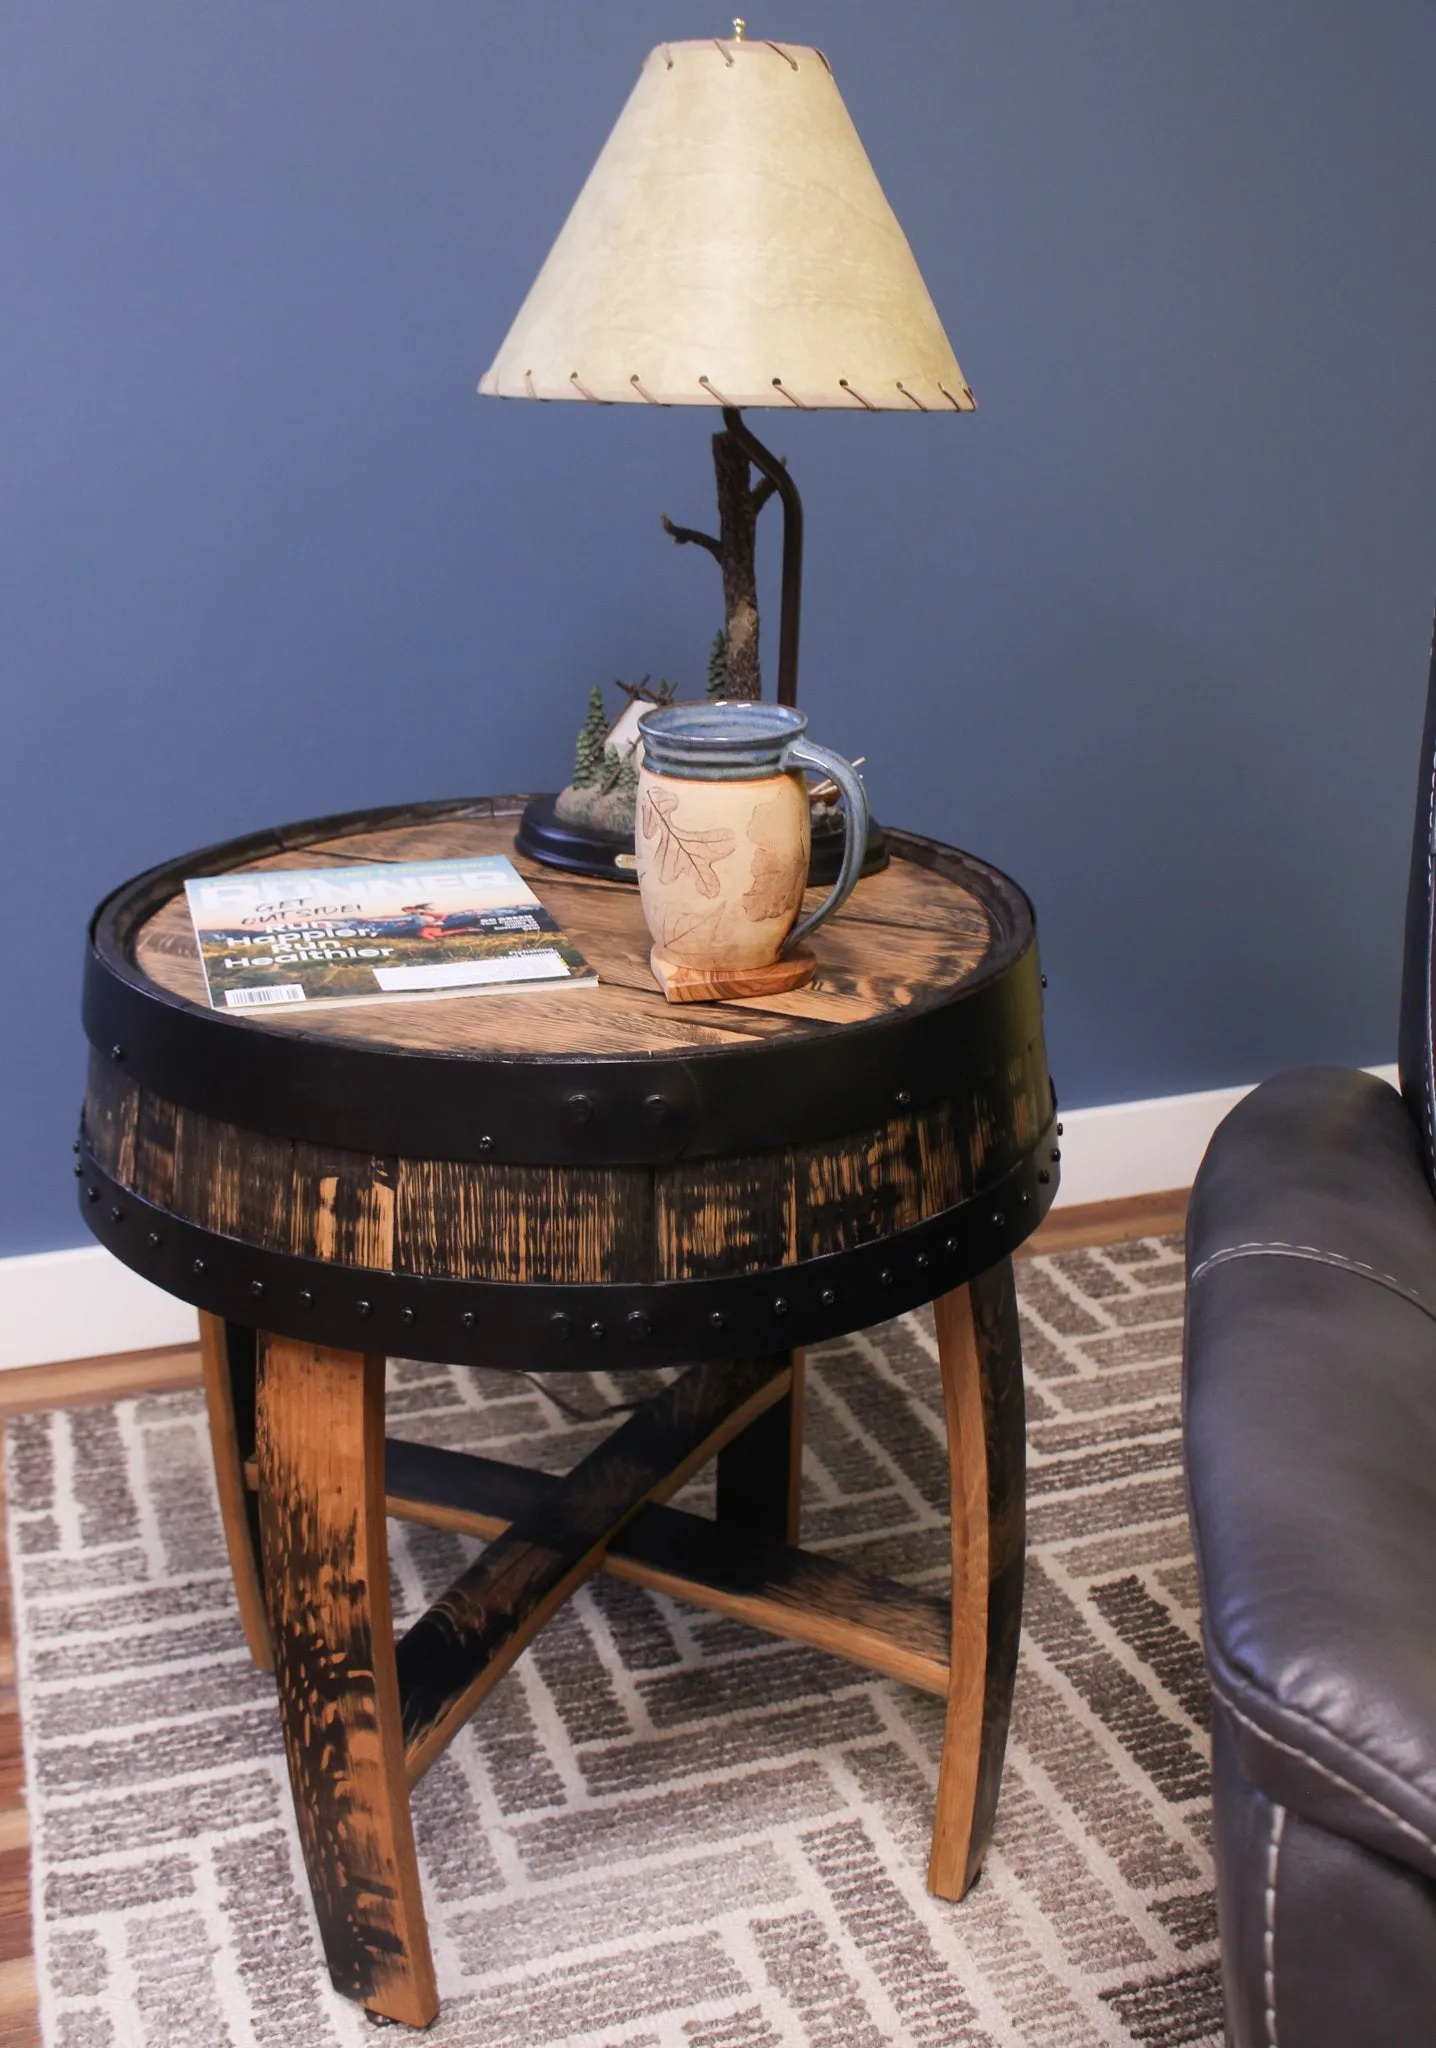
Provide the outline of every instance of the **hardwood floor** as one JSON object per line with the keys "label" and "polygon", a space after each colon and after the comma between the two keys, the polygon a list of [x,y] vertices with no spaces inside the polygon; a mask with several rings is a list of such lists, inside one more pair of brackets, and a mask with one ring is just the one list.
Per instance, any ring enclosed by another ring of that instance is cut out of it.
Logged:
{"label": "hardwood floor", "polygon": [[1184,1232],[1190,1190],[1180,1189],[1098,1203],[1068,1206],[1051,1212],[1017,1256],[1049,1255],[1088,1246],[1098,1246],[1134,1238]]}
{"label": "hardwood floor", "polygon": [[[37,2013],[29,1892],[29,1830],[25,1805],[5,1515],[3,1466],[0,1462],[0,2048],[42,2048]],[[86,1405],[201,1384],[198,1345],[18,1369],[0,1374],[0,1432],[6,1416],[38,1410]],[[1108,1203],[1069,1207],[1050,1215],[1021,1254],[1026,1257],[1182,1230],[1188,1193],[1180,1190]]]}
{"label": "hardwood floor", "polygon": [[0,2043],[5,2048],[40,2048],[29,1899],[29,1828],[23,1797],[23,1771],[15,1671],[13,1621],[5,1527],[4,1467],[0,1462]]}

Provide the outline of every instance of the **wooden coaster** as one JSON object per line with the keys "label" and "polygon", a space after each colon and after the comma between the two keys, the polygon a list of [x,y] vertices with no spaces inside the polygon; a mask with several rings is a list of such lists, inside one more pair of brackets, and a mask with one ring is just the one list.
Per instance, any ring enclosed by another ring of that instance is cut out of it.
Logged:
{"label": "wooden coaster", "polygon": [[816,960],[810,948],[800,944],[792,953],[766,965],[747,969],[699,968],[679,964],[663,956],[656,947],[650,953],[650,968],[670,1003],[721,1001],[776,994],[808,985],[816,975]]}

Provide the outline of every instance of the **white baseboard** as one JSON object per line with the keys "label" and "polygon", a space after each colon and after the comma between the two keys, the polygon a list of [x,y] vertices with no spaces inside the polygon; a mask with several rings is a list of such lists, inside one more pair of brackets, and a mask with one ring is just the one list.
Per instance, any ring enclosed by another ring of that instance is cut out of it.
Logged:
{"label": "white baseboard", "polygon": [[0,1259],[0,1370],[197,1342],[196,1310],[137,1276],[98,1245]]}
{"label": "white baseboard", "polygon": [[[0,1370],[193,1343],[197,1340],[196,1311],[134,1275],[99,1246],[0,1258]],[[1231,1088],[1065,1111],[1060,1206],[1093,1203],[1189,1186],[1214,1128],[1248,1089]],[[1394,1083],[1397,1069],[1388,1065],[1370,1070]]]}
{"label": "white baseboard", "polygon": [[[1063,1111],[1062,1180],[1055,1207],[1074,1206],[1189,1187],[1215,1128],[1250,1089],[1234,1087]],[[1394,1064],[1367,1069],[1395,1086],[1398,1071]]]}

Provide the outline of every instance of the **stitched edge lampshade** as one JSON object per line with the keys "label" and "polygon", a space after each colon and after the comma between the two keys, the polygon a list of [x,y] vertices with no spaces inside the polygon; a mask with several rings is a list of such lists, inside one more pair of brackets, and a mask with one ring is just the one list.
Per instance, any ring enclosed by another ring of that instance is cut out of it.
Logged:
{"label": "stitched edge lampshade", "polygon": [[610,402],[961,412],[975,404],[905,238],[887,202],[821,52],[798,44],[716,40],[662,45],[655,49],[479,390],[494,396]]}

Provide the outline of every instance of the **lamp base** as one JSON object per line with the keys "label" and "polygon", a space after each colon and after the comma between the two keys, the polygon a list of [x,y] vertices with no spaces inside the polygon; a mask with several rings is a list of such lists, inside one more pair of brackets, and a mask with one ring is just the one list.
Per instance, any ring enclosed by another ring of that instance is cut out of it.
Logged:
{"label": "lamp base", "polygon": [[[554,794],[534,796],[524,809],[515,840],[517,850],[544,864],[567,871],[613,881],[636,883],[636,857],[631,836],[568,823],[556,816]],[[839,874],[844,836],[835,810],[833,826],[820,826],[814,831],[809,870],[809,886],[831,887]],[[862,871],[865,877],[888,866],[889,856],[881,826],[871,822]]]}

